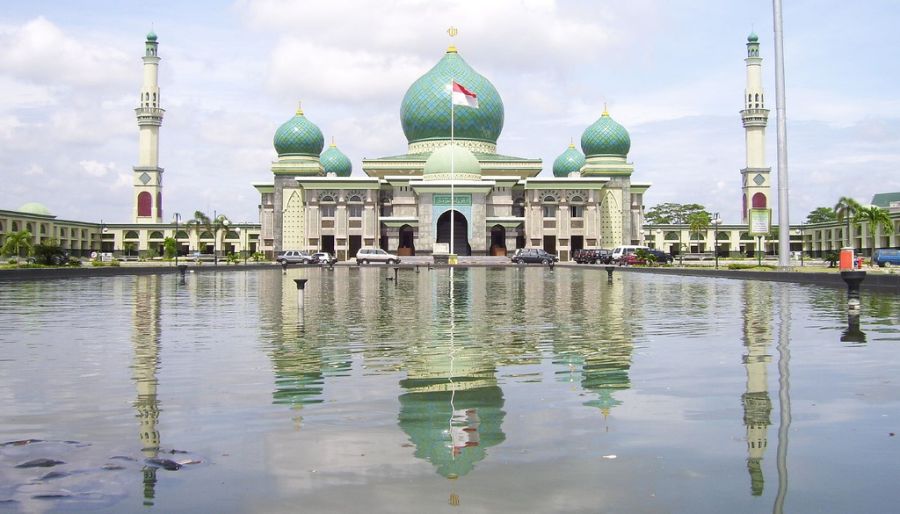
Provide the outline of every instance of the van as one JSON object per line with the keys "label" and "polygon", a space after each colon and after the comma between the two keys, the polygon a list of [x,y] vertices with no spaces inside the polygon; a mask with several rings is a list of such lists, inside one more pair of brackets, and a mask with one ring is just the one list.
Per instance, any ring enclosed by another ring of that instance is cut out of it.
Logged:
{"label": "van", "polygon": [[890,267],[894,265],[900,265],[900,250],[896,249],[876,249],[872,258],[872,262],[880,267]]}
{"label": "van", "polygon": [[613,249],[610,257],[612,262],[620,262],[624,256],[635,253],[639,249],[649,250],[649,247],[640,245],[623,245]]}

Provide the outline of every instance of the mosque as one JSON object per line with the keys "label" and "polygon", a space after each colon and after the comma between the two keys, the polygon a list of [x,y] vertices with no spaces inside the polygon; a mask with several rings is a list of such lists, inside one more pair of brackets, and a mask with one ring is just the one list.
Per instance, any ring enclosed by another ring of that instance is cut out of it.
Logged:
{"label": "mosque", "polygon": [[[577,249],[610,248],[624,244],[642,244],[672,253],[708,253],[713,250],[724,256],[753,255],[757,249],[776,254],[777,238],[750,233],[747,225],[750,211],[771,209],[770,169],[765,160],[765,132],[768,116],[762,84],[762,61],[757,34],[748,36],[746,62],[747,82],[740,113],[745,133],[746,166],[740,170],[742,219],[735,224],[718,223],[697,233],[685,225],[644,225],[644,196],[652,184],[630,180],[635,166],[627,160],[631,145],[629,132],[606,111],[581,134],[580,149],[571,143],[553,162],[552,175],[542,174],[542,159],[498,154],[496,145],[504,124],[504,104],[494,85],[467,63],[452,45],[434,67],[411,84],[400,105],[400,121],[408,143],[405,154],[362,160],[362,175],[353,175],[353,162],[332,143],[327,149],[322,132],[301,108],[274,133],[277,160],[271,163],[272,180],[252,184],[260,195],[259,223],[187,224],[189,216],[163,214],[163,170],[159,162],[159,134],[165,112],[158,81],[160,59],[156,34],[151,31],[146,38],[143,59],[143,83],[135,112],[139,130],[139,161],[133,169],[132,220],[124,224],[57,219],[47,207],[31,201],[14,210],[0,210],[0,244],[12,233],[27,230],[36,244],[53,239],[73,255],[88,256],[100,252],[148,256],[161,256],[165,239],[174,237],[179,254],[248,255],[262,251],[269,257],[282,250],[329,251],[342,260],[353,258],[360,247],[379,247],[402,256],[448,254],[501,256],[521,247],[541,247],[567,261]],[[818,256],[850,244],[868,254],[873,247],[900,247],[900,193],[877,193],[871,203],[887,210],[895,227],[892,233],[834,222],[791,227],[791,250]],[[477,108],[452,105],[452,82],[462,85],[477,97]]]}
{"label": "mosque", "polygon": [[[571,144],[553,163],[553,177],[540,177],[542,159],[502,155],[496,149],[504,123],[504,104],[495,86],[465,61],[452,45],[434,67],[410,85],[400,107],[400,121],[408,143],[406,153],[361,161],[365,177],[352,176],[352,162],[333,144],[324,150],[323,132],[300,109],[275,132],[274,145],[279,158],[272,164],[273,181],[253,184],[260,193],[261,249],[269,253],[289,249],[333,252],[341,261],[355,256],[358,248],[376,246],[402,256],[444,254],[503,256],[517,248],[540,247],[566,261],[573,250],[640,243],[644,194],[651,184],[631,181],[634,165],[626,161],[631,143],[628,132],[605,111],[581,136],[581,152]],[[477,96],[478,108],[451,106],[451,82],[460,83]]]}

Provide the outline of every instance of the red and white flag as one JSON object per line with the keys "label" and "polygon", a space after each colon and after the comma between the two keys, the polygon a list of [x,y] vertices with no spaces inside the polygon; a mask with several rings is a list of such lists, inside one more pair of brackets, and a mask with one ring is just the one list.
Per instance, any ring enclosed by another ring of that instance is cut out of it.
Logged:
{"label": "red and white flag", "polygon": [[477,95],[460,84],[459,84],[454,81],[452,83],[452,104],[457,105],[465,106],[473,108],[478,108],[478,102]]}

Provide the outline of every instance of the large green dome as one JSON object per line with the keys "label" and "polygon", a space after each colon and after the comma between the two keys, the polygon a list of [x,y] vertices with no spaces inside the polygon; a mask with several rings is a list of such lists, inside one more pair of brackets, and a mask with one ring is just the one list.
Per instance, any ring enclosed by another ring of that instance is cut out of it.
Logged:
{"label": "large green dome", "polygon": [[43,216],[52,216],[51,211],[44,205],[40,203],[34,202],[28,202],[19,207],[17,210],[19,212]]}
{"label": "large green dome", "polygon": [[445,145],[434,151],[424,164],[423,179],[428,180],[451,180],[451,155],[453,170],[453,180],[481,180],[481,167],[479,162],[472,152],[460,145]]}
{"label": "large green dome", "polygon": [[495,144],[502,130],[504,121],[504,108],[501,98],[494,86],[484,77],[471,68],[458,54],[452,46],[440,61],[429,71],[413,83],[405,94],[401,106],[401,121],[404,132],[409,143],[433,139],[449,139],[451,118],[451,82],[455,81],[476,94],[479,105],[478,109],[461,106],[455,107],[455,138],[482,141]]}
{"label": "large green dome", "polygon": [[321,154],[324,144],[324,138],[319,128],[305,117],[302,110],[298,108],[295,116],[280,126],[277,130],[274,137],[274,146],[279,156],[294,155],[299,155],[317,157]]}
{"label": "large green dome", "polygon": [[577,150],[574,144],[570,144],[567,150],[557,157],[553,165],[553,174],[557,177],[566,177],[573,172],[579,172],[585,163],[585,157],[581,152]]}
{"label": "large green dome", "polygon": [[326,175],[332,173],[339,177],[349,177],[352,171],[352,164],[349,158],[344,154],[332,143],[320,156],[320,162]]}
{"label": "large green dome", "polygon": [[584,153],[587,157],[602,155],[612,155],[626,157],[630,149],[630,137],[626,129],[610,117],[605,111],[598,120],[584,131],[581,140],[581,146]]}

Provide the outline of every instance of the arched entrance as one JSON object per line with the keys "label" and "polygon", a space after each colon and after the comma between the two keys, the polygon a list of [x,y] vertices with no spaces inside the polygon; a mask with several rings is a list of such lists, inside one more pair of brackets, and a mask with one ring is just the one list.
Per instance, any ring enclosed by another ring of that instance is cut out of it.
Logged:
{"label": "arched entrance", "polygon": [[506,231],[504,227],[498,224],[491,228],[490,237],[489,254],[492,256],[506,256],[507,252],[506,245]]}
{"label": "arched entrance", "polygon": [[471,255],[471,248],[468,241],[468,222],[464,215],[458,211],[452,211],[448,210],[439,217],[437,223],[437,233],[436,242],[450,244],[451,224],[451,213],[456,213],[452,216],[455,225],[453,229],[454,234],[453,251],[458,255],[467,256]]}
{"label": "arched entrance", "polygon": [[409,225],[404,225],[399,229],[399,233],[398,256],[415,256],[415,244],[414,246],[415,233],[414,229]]}

